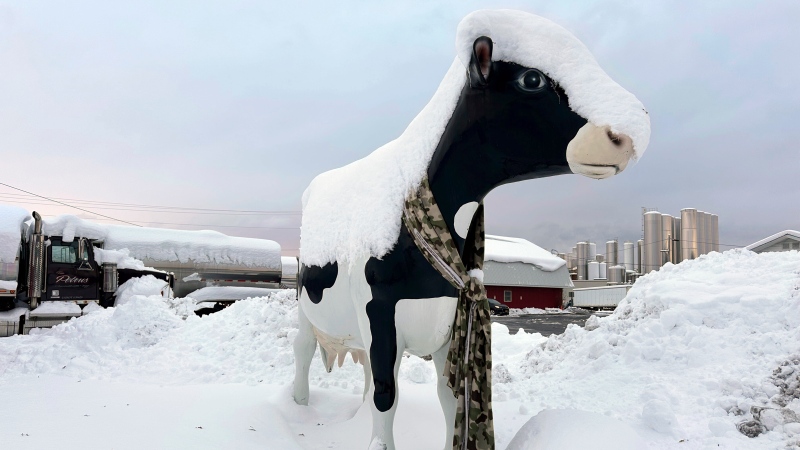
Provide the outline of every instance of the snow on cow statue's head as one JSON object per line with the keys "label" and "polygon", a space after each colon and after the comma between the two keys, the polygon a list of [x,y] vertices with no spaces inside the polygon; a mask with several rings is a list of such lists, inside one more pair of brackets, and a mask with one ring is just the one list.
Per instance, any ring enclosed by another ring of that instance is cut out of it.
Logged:
{"label": "snow on cow statue's head", "polygon": [[[610,126],[596,126],[570,108],[568,96],[562,87],[538,68],[525,66],[512,62],[492,61],[493,43],[489,37],[481,36],[474,41],[472,55],[467,68],[468,76],[460,98],[429,168],[429,176],[435,175],[450,149],[455,146],[462,157],[473,158],[472,163],[480,161],[479,170],[485,174],[488,169],[495,169],[498,179],[489,181],[502,183],[571,172],[599,179],[610,177],[623,171],[634,154],[632,138],[612,130]],[[465,148],[473,147],[476,153],[465,155]]]}

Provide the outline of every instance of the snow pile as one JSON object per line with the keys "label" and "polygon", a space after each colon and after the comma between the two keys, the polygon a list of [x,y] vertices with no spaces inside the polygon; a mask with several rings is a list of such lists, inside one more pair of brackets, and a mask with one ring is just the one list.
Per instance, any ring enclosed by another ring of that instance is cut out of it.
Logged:
{"label": "snow pile", "polygon": [[54,218],[43,220],[43,231],[45,235],[62,236],[65,241],[70,242],[76,237],[82,237],[104,241],[104,248],[116,250],[128,249],[130,256],[142,260],[225,264],[281,270],[280,247],[276,242],[268,240],[227,236],[219,232],[207,230],[195,231],[99,224],[90,222],[71,215],[62,215]]}
{"label": "snow pile", "polygon": [[159,279],[152,275],[146,275],[141,277],[132,278],[119,286],[115,294],[116,298],[115,305],[119,306],[127,303],[137,296],[158,296],[163,298],[167,293],[165,289],[169,285],[166,281]]}
{"label": "snow pile", "polygon": [[227,300],[240,300],[250,298],[256,298],[263,297],[283,291],[279,289],[252,287],[229,286],[210,286],[196,290],[187,296],[199,303],[204,302]]}
{"label": "snow pile", "polygon": [[[89,379],[142,382],[162,384],[217,383],[239,383],[256,384],[262,382],[284,384],[293,380],[294,364],[292,345],[297,329],[295,290],[283,290],[265,297],[239,301],[217,313],[202,317],[186,315],[171,302],[160,295],[160,281],[151,276],[130,280],[120,287],[119,306],[99,310],[50,329],[34,330],[31,335],[3,338],[0,342],[0,375],[50,374]],[[312,384],[336,388],[350,393],[363,391],[363,373],[361,367],[348,360],[332,374],[326,374],[322,363],[316,360],[311,366]]]}
{"label": "snow pile", "polygon": [[547,314],[563,314],[570,313],[570,311],[557,308],[548,308],[544,309],[534,308],[509,308],[509,315],[512,316],[534,315]]}
{"label": "snow pile", "polygon": [[14,263],[20,244],[22,234],[26,229],[25,222],[31,218],[28,212],[22,208],[6,205],[0,205],[0,263]]}
{"label": "snow pile", "polygon": [[745,250],[732,250],[721,254],[716,252],[676,265],[670,265],[639,279],[612,315],[604,318],[590,317],[584,329],[570,324],[564,334],[553,336],[532,351],[518,368],[518,376],[526,379],[514,389],[539,408],[574,408],[604,413],[633,425],[652,442],[683,439],[696,445],[729,448],[774,448],[775,442],[789,443],[800,441],[800,405],[796,363],[800,342],[800,254],[793,252],[756,254]]}
{"label": "snow pile", "polygon": [[[553,449],[566,450],[641,450],[647,447],[639,435],[628,425],[600,414],[577,410],[544,410],[528,421],[520,430],[505,449],[508,450]],[[579,427],[580,432],[565,432],[566,424],[570,428]]]}
{"label": "snow pile", "polygon": [[494,42],[493,59],[517,63],[542,70],[565,89],[573,109],[597,126],[609,125],[613,131],[627,134],[632,138],[637,156],[641,156],[648,144],[650,131],[649,120],[643,106],[636,98],[613,81],[599,66],[586,47],[568,31],[546,19],[519,11],[502,10],[498,11],[477,11],[467,16],[458,27],[456,43],[457,56],[431,100],[397,139],[384,145],[366,157],[341,168],[324,173],[314,179],[303,195],[303,214],[301,230],[301,260],[304,264],[321,266],[334,261],[354,263],[372,256],[380,258],[392,248],[399,234],[402,205],[407,194],[418,186],[424,176],[433,153],[450,118],[466,80],[466,69],[474,40],[481,35],[490,36]]}
{"label": "snow pile", "polygon": [[118,269],[123,269],[146,270],[157,271],[157,269],[146,267],[143,262],[130,256],[130,251],[126,249],[119,250],[103,249],[96,247],[93,249],[95,262],[100,265],[104,263],[112,263],[116,264]]}
{"label": "snow pile", "polygon": [[563,267],[567,262],[563,259],[524,239],[499,236],[487,235],[485,243],[485,260],[507,263],[512,262],[521,262],[531,264],[544,271],[551,272]]}

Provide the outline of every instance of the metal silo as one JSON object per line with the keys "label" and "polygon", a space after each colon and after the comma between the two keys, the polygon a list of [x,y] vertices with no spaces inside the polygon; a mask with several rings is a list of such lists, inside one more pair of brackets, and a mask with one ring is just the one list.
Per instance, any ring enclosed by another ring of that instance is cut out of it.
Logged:
{"label": "metal silo", "polygon": [[697,234],[697,250],[698,256],[702,255],[706,253],[706,224],[707,226],[706,215],[707,213],[703,211],[698,211],[697,216]]}
{"label": "metal silo", "polygon": [[635,269],[639,274],[643,273],[643,250],[644,242],[642,238],[637,241],[637,252],[636,265]]}
{"label": "metal silo", "polygon": [[587,280],[595,280],[600,278],[600,263],[596,261],[590,261],[587,265]]}
{"label": "metal silo", "polygon": [[624,267],[628,270],[633,270],[634,260],[634,247],[632,242],[625,242],[623,245],[623,259]]}
{"label": "metal silo", "polygon": [[661,266],[668,262],[672,262],[672,256],[674,252],[674,238],[675,234],[674,229],[674,218],[668,214],[662,214],[662,251]]}
{"label": "metal silo", "polygon": [[576,247],[577,249],[577,272],[578,280],[587,280],[587,267],[588,245],[586,242],[579,242]]}
{"label": "metal silo", "polygon": [[643,273],[648,273],[661,267],[663,239],[662,236],[662,213],[655,211],[651,211],[644,214],[644,259],[643,257],[644,268]]}
{"label": "metal silo", "polygon": [[607,279],[608,277],[608,273],[607,268],[609,267],[607,263],[605,262],[600,262],[599,265],[599,278],[602,279]]}
{"label": "metal silo", "polygon": [[712,222],[711,220],[712,227],[711,225],[712,233],[712,250],[718,252],[719,252],[719,225],[718,221],[719,217],[715,214],[711,214]]}
{"label": "metal silo", "polygon": [[706,213],[704,218],[705,222],[705,240],[706,244],[704,253],[707,254],[713,251],[713,221],[711,213]]}
{"label": "metal silo", "polygon": [[606,241],[606,248],[605,261],[611,266],[617,265],[618,259],[617,255],[618,255],[618,240]]}
{"label": "metal silo", "polygon": [[671,263],[676,264],[681,263],[681,233],[681,218],[676,216],[673,220],[673,228],[675,233],[673,243],[673,251]]}
{"label": "metal silo", "polygon": [[621,284],[625,282],[626,271],[624,266],[617,265],[608,268],[608,280],[609,284]]}
{"label": "metal silo", "polygon": [[588,245],[588,251],[587,262],[590,261],[596,261],[597,249],[596,243],[589,242]]}
{"label": "metal silo", "polygon": [[697,240],[697,210],[693,208],[686,208],[681,210],[681,261],[690,259],[694,259],[698,257]]}

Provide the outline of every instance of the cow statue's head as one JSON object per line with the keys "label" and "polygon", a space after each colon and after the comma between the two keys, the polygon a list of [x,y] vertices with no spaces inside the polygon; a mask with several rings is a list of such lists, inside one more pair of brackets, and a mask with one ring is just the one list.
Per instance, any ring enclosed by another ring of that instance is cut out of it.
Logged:
{"label": "cow statue's head", "polygon": [[467,67],[468,79],[452,118],[464,122],[448,128],[458,128],[458,139],[468,146],[470,141],[483,148],[481,166],[500,173],[503,178],[498,184],[571,172],[598,179],[606,178],[622,172],[631,160],[641,156],[649,141],[649,118],[643,106],[634,96],[614,82],[599,66],[586,47],[569,32],[546,19],[515,11],[481,11],[468,16],[459,27],[459,58]]}

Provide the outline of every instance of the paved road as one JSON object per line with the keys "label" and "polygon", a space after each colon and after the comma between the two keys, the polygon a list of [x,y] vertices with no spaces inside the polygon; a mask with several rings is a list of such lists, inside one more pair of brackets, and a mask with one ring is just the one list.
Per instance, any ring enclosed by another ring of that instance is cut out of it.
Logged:
{"label": "paved road", "polygon": [[[527,332],[536,332],[540,333],[544,336],[563,333],[569,324],[574,323],[583,326],[588,318],[593,314],[579,312],[577,313],[543,314],[516,316],[492,316],[492,321],[498,322],[508,326],[511,334],[515,334],[519,328],[523,328]],[[609,313],[600,313],[600,315],[606,315]]]}

